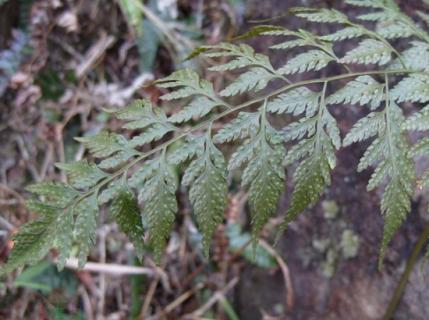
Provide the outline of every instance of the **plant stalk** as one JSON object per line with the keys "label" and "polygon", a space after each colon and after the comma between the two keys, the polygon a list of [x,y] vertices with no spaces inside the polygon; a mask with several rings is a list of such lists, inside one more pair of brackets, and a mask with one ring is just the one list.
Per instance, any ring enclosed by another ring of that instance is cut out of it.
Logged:
{"label": "plant stalk", "polygon": [[420,235],[416,244],[415,245],[411,254],[407,261],[405,270],[402,275],[397,285],[389,302],[388,306],[382,320],[392,320],[395,313],[404,291],[408,282],[409,277],[412,271],[425,244],[429,237],[429,222],[423,231]]}

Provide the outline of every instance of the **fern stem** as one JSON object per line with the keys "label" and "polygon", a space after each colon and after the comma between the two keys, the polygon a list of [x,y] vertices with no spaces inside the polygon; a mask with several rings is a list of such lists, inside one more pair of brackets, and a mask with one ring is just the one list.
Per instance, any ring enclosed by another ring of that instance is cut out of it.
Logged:
{"label": "fern stem", "polygon": [[285,91],[310,84],[324,83],[366,75],[406,74],[409,73],[414,73],[429,74],[429,73],[425,72],[407,69],[399,69],[395,70],[380,70],[357,72],[344,74],[328,77],[301,81],[289,84],[271,92],[264,96],[250,100],[236,106],[232,106],[226,110],[211,118],[198,124],[189,130],[183,131],[178,135],[147,152],[141,154],[132,161],[108,177],[101,181],[91,189],[84,193],[75,201],[74,206],[78,203],[100,189],[143,160],[150,156],[159,152],[193,132],[206,127],[210,124],[233,113],[273,97]]}
{"label": "fern stem", "polygon": [[385,320],[391,320],[395,313],[404,291],[408,282],[409,277],[426,242],[429,237],[429,222],[423,231],[420,235],[416,244],[415,245],[411,254],[407,261],[405,270],[402,275],[392,295],[385,313],[382,319]]}
{"label": "fern stem", "polygon": [[323,130],[323,124],[322,120],[324,112],[326,107],[325,100],[327,85],[328,81],[323,82],[323,87],[321,95],[321,101],[319,106],[317,123],[316,140],[316,145],[314,153],[317,154],[319,153],[321,149],[320,142],[320,136]]}

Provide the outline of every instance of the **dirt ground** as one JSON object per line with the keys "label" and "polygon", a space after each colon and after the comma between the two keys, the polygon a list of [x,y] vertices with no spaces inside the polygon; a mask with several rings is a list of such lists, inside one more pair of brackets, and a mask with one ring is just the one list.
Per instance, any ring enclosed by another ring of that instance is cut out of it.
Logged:
{"label": "dirt ground", "polygon": [[[359,320],[380,319],[412,248],[428,220],[427,207],[429,199],[426,193],[418,194],[414,200],[411,214],[393,240],[387,252],[383,272],[378,271],[377,264],[383,224],[379,206],[379,192],[366,192],[370,171],[356,173],[357,163],[365,148],[365,143],[345,148],[338,152],[338,165],[333,174],[332,186],[327,189],[321,201],[294,221],[275,248],[288,267],[293,290],[293,300],[288,307],[284,300],[291,297],[285,287],[284,278],[280,268],[261,268],[241,257],[230,259],[223,229],[216,234],[214,260],[208,264],[190,245],[192,235],[187,234],[190,214],[183,194],[179,194],[182,211],[179,216],[172,243],[162,267],[169,280],[169,285],[150,278],[104,276],[83,271],[67,271],[78,289],[70,296],[62,292],[56,296],[56,289],[47,295],[28,288],[14,288],[10,277],[0,289],[0,319],[66,319],[71,314],[81,314],[84,319],[127,319],[132,308],[145,309],[143,303],[149,299],[149,308],[154,315],[182,294],[190,292],[192,297],[170,313],[162,315],[167,319],[178,319],[201,306],[211,296],[236,278],[238,282],[225,295],[240,319],[334,320],[338,319]],[[133,97],[149,97],[156,100],[156,89],[136,89],[131,96],[121,96],[139,76],[136,48],[130,44],[132,35],[112,0],[101,6],[99,1],[46,1],[21,1],[30,7],[27,13],[30,17],[29,34],[35,47],[30,58],[20,62],[7,88],[0,92],[0,214],[2,218],[0,240],[0,261],[5,261],[10,249],[9,237],[20,225],[34,216],[25,209],[23,203],[28,194],[24,187],[34,181],[63,178],[54,166],[55,162],[71,159],[84,151],[71,138],[104,127],[116,130],[118,123],[103,118],[102,108],[117,102],[113,96],[120,100],[119,105]],[[250,21],[268,19],[279,15],[296,5],[312,7],[333,7],[353,16],[356,12],[341,1],[275,0],[249,0],[236,7],[235,32],[245,31],[252,25]],[[429,316],[429,266],[414,270],[395,319],[426,320]],[[125,238],[104,213],[100,223],[96,247],[90,261],[126,264],[134,263]],[[220,24],[229,17],[211,8],[204,18],[205,41],[216,41],[227,37],[231,22]],[[0,48],[4,49],[10,38],[20,36],[7,30],[17,30],[19,11],[12,0],[6,10],[0,12]],[[83,77],[68,81],[69,71],[83,66],[85,53],[98,41],[109,47],[93,61],[92,72]],[[339,106],[331,109],[343,133],[366,112],[363,108],[355,106]],[[162,76],[172,71],[173,67],[166,48],[160,47],[154,63],[154,77]],[[73,22],[72,17],[61,27],[54,24],[62,13],[78,11],[79,31],[65,31]],[[278,24],[292,28],[300,27],[315,28],[288,16],[274,20]],[[400,1],[404,11],[411,14],[425,7],[418,1]],[[182,1],[178,2],[184,16],[196,9],[198,1]],[[279,206],[279,215],[287,208],[291,186],[290,178]],[[272,39],[268,38],[249,41],[265,54]],[[218,307],[212,318],[228,319],[227,312]],[[280,54],[272,56],[274,63],[280,63],[286,58]],[[61,314],[57,318],[49,311],[61,305]],[[233,215],[236,196],[232,196],[229,212]],[[193,293],[203,283],[208,292]],[[145,261],[142,266],[155,268],[151,260]],[[210,8],[224,1],[209,1]],[[238,214],[241,220],[246,211],[245,206]],[[55,82],[67,83],[66,87],[57,87]],[[219,39],[212,35],[221,28]],[[327,32],[324,26],[318,32]]]}

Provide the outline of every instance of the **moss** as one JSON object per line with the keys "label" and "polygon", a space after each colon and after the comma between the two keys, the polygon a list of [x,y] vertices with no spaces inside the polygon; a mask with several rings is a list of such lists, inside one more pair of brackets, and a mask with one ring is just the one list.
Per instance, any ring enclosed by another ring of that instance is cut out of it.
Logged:
{"label": "moss", "polygon": [[358,235],[354,233],[354,231],[350,229],[345,229],[342,233],[340,245],[342,255],[344,259],[350,259],[356,257],[358,253],[359,247],[359,237]]}
{"label": "moss", "polygon": [[322,206],[324,214],[324,218],[327,219],[334,219],[336,218],[339,211],[339,208],[336,202],[331,200],[326,200],[322,202]]}

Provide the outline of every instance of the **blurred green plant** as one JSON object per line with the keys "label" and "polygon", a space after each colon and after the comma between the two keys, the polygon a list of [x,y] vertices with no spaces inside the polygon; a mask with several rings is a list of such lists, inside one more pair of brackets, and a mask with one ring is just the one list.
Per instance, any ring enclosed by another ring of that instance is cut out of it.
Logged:
{"label": "blurred green plant", "polygon": [[156,1],[152,0],[145,4],[140,0],[118,0],[121,9],[130,27],[135,34],[140,58],[140,68],[141,72],[152,71],[157,53],[161,45],[167,48],[175,64],[180,65],[184,57],[198,44],[197,39],[201,37],[201,33],[197,29],[192,21],[181,19],[177,14],[177,5],[175,2],[166,6],[162,5],[162,1]]}
{"label": "blurred green plant", "polygon": [[229,239],[229,246],[230,250],[235,251],[241,250],[244,246],[244,249],[241,254],[248,262],[258,267],[270,269],[271,268],[275,268],[277,265],[276,259],[264,248],[261,245],[257,244],[254,246],[248,246],[247,244],[251,243],[252,238],[251,233],[243,232],[240,224],[236,223],[232,223],[227,225],[227,235]]}

